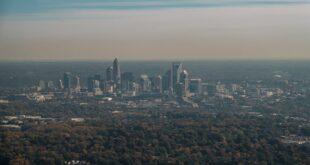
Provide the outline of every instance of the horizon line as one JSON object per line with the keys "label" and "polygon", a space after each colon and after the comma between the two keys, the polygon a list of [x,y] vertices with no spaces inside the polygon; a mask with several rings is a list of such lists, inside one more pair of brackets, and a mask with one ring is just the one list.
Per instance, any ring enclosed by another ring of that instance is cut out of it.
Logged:
{"label": "horizon line", "polygon": [[34,62],[39,62],[37,63],[43,62],[41,63],[48,62],[52,62],[50,63],[57,62],[90,62],[94,63],[107,62],[113,61],[116,58],[120,61],[123,62],[173,62],[177,61],[182,62],[193,62],[212,61],[259,61],[278,61],[297,62],[310,62],[310,58],[290,59],[267,59],[269,58],[263,59],[248,59],[244,58],[232,59],[152,59],[122,59],[124,60],[120,59],[122,58],[116,57],[114,58],[101,60],[97,59],[89,60],[67,59],[68,60],[64,59],[55,60],[47,59],[31,60],[27,60],[13,59],[15,60],[8,59],[0,60],[0,63],[7,63],[14,62],[18,63],[27,62],[25,63]]}

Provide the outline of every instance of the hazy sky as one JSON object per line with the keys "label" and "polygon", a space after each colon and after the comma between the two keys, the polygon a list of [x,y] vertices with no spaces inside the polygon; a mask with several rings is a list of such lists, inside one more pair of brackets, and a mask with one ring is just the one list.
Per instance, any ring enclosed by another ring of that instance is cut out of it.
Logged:
{"label": "hazy sky", "polygon": [[217,59],[310,59],[310,0],[182,0],[57,0],[0,0],[0,60],[105,60],[117,57],[126,60],[145,60],[176,59],[180,60]]}

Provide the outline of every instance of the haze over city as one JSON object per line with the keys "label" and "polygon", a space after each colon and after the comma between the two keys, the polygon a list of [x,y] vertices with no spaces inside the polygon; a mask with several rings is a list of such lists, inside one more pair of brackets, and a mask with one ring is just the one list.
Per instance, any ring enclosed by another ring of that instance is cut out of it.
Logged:
{"label": "haze over city", "polygon": [[110,165],[187,164],[228,165],[253,164],[310,165],[310,0],[0,0],[0,165]]}
{"label": "haze over city", "polygon": [[96,0],[84,1],[44,0],[46,1],[30,0],[21,2],[17,0],[1,0],[0,5],[0,60],[31,60],[110,60],[116,57],[126,60],[165,60],[234,59],[309,59],[310,28],[310,0],[282,0],[278,1],[272,0],[259,1],[255,0],[224,0],[220,1],[212,0],[197,0],[193,1],[185,0],[180,1],[172,0],[167,1],[159,0],[132,0],[122,1],[112,0],[100,1]]}

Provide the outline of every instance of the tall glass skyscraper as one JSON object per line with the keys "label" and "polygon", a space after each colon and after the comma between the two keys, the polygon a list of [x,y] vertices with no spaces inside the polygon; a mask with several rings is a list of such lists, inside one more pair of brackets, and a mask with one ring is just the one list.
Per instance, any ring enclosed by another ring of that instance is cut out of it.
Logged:
{"label": "tall glass skyscraper", "polygon": [[114,83],[118,84],[119,86],[121,83],[121,73],[119,63],[117,58],[115,58],[115,60],[113,62],[113,79]]}
{"label": "tall glass skyscraper", "polygon": [[112,82],[113,80],[113,66],[112,68],[111,66],[107,68],[106,71],[106,81],[108,82]]}
{"label": "tall glass skyscraper", "polygon": [[71,74],[69,72],[65,72],[67,73],[64,73],[63,78],[63,83],[64,89],[70,89],[71,87]]}
{"label": "tall glass skyscraper", "polygon": [[174,93],[174,90],[180,81],[180,76],[183,70],[183,64],[180,62],[173,62],[171,66],[171,74],[172,72],[171,76],[170,87],[172,93]]}

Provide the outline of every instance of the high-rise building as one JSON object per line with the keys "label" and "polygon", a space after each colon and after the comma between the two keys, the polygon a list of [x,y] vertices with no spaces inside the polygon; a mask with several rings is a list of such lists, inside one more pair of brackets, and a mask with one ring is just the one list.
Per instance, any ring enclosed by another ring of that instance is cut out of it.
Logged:
{"label": "high-rise building", "polygon": [[101,76],[99,74],[95,74],[97,75],[94,75],[94,80],[102,81],[101,80]]}
{"label": "high-rise building", "polygon": [[234,92],[236,92],[239,88],[240,90],[240,86],[237,84],[231,84],[231,91]]}
{"label": "high-rise building", "polygon": [[94,77],[88,77],[87,82],[87,88],[88,92],[92,92],[94,88],[94,84],[93,80],[94,82]]}
{"label": "high-rise building", "polygon": [[38,87],[38,91],[45,90],[46,86],[45,81],[41,80],[40,79]]}
{"label": "high-rise building", "polygon": [[181,83],[179,83],[175,86],[174,91],[175,95],[179,97],[183,97],[185,95],[184,92],[184,84],[180,82]]}
{"label": "high-rise building", "polygon": [[185,70],[183,70],[180,75],[180,83],[182,84],[181,89],[182,87],[182,95],[183,97],[187,97],[189,94],[189,75],[187,71]]}
{"label": "high-rise building", "polygon": [[63,77],[63,81],[64,89],[70,89],[71,87],[71,73],[67,72],[65,73],[64,73]]}
{"label": "high-rise building", "polygon": [[162,80],[162,89],[164,93],[169,93],[170,89],[171,71],[169,70],[163,75]]}
{"label": "high-rise building", "polygon": [[141,75],[140,78],[140,91],[143,93],[151,91],[151,83],[147,75]]}
{"label": "high-rise building", "polygon": [[87,88],[88,92],[93,92],[95,96],[96,95],[101,95],[102,93],[101,88],[100,90],[100,85],[101,85],[99,80],[98,79],[99,77],[97,76],[93,76],[95,77],[89,77],[87,80]]}
{"label": "high-rise building", "polygon": [[59,90],[63,90],[64,88],[64,86],[62,80],[60,80],[59,79],[58,84],[57,86]]}
{"label": "high-rise building", "polygon": [[226,89],[226,85],[221,83],[222,82],[218,82],[216,86],[217,93],[224,94]]}
{"label": "high-rise building", "polygon": [[100,88],[100,81],[99,81],[95,79],[92,81],[93,86],[92,84],[93,88],[98,88],[96,89]]}
{"label": "high-rise building", "polygon": [[121,82],[121,73],[119,63],[117,58],[115,58],[115,60],[113,62],[113,79],[114,83],[119,84],[120,86]]}
{"label": "high-rise building", "polygon": [[132,72],[124,72],[121,77],[122,77],[121,85],[122,91],[129,91],[133,90],[133,83],[135,78]]}
{"label": "high-rise building", "polygon": [[105,85],[104,90],[106,93],[110,93],[110,94],[114,93],[115,88],[115,84],[111,82],[106,82]]}
{"label": "high-rise building", "polygon": [[217,85],[209,84],[207,86],[207,93],[209,97],[214,97],[215,96],[217,91],[216,86]]}
{"label": "high-rise building", "polygon": [[183,69],[183,64],[180,62],[173,62],[171,66],[171,83],[170,81],[171,85],[170,86],[172,93],[175,93],[174,90],[179,82],[180,82],[180,74],[182,73]]}
{"label": "high-rise building", "polygon": [[54,90],[55,88],[54,82],[53,81],[49,81],[48,80],[47,85],[46,87],[50,90]]}
{"label": "high-rise building", "polygon": [[94,95],[102,95],[103,93],[100,88],[100,81],[99,81],[95,79],[93,79],[92,82],[92,87],[93,87],[92,91]]}
{"label": "high-rise building", "polygon": [[78,92],[78,90],[79,92],[81,88],[80,83],[80,78],[78,76],[74,76],[72,79],[72,86],[74,90]]}
{"label": "high-rise building", "polygon": [[208,94],[208,85],[210,84],[206,83],[202,83],[202,94],[203,96],[207,96]]}
{"label": "high-rise building", "polygon": [[162,76],[159,75],[155,77],[154,80],[154,91],[158,93],[162,93],[163,89],[163,84],[162,86],[163,79],[162,81]]}
{"label": "high-rise building", "polygon": [[133,96],[135,96],[138,92],[139,94],[140,87],[138,83],[133,82]]}
{"label": "high-rise building", "polygon": [[106,84],[102,78],[100,74],[95,74],[97,75],[94,75],[93,79],[96,80],[98,80],[100,84],[100,89],[104,89]]}
{"label": "high-rise building", "polygon": [[113,66],[112,68],[111,66],[107,68],[106,71],[106,81],[108,82],[112,82],[113,80]]}
{"label": "high-rise building", "polygon": [[199,78],[195,79],[190,79],[189,89],[191,93],[193,93],[197,95],[200,95],[202,92],[202,80]]}

